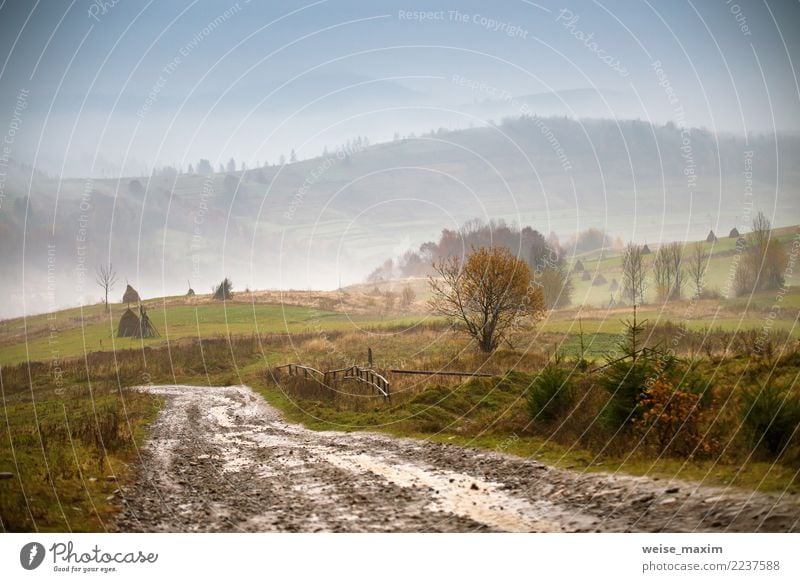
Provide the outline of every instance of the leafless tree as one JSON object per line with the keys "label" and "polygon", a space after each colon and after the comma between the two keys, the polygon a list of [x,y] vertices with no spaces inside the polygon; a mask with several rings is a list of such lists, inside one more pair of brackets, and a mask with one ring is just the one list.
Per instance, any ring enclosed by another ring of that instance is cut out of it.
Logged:
{"label": "leafless tree", "polygon": [[104,291],[104,301],[106,309],[108,310],[108,299],[109,291],[113,288],[117,281],[117,276],[112,264],[110,262],[107,267],[103,265],[96,268],[96,282]]}
{"label": "leafless tree", "polygon": [[707,270],[709,258],[709,254],[703,243],[698,243],[693,247],[693,252],[688,262],[687,272],[691,281],[695,288],[695,296],[698,297],[702,294],[705,276]]}
{"label": "leafless tree", "polygon": [[758,250],[759,254],[763,256],[771,237],[771,224],[769,220],[764,214],[763,212],[759,211],[752,221],[752,230],[748,238],[750,239],[750,246]]}
{"label": "leafless tree", "polygon": [[416,297],[416,293],[410,285],[406,284],[403,288],[401,292],[402,304],[404,307],[408,307],[415,301]]}
{"label": "leafless tree", "polygon": [[675,300],[680,299],[684,282],[682,265],[683,255],[683,248],[681,243],[674,242],[661,246],[658,250],[653,264],[655,285],[659,298],[663,300]]}
{"label": "leafless tree", "polygon": [[746,253],[741,257],[735,276],[736,295],[742,295],[759,290],[779,288],[784,285],[786,268],[788,264],[788,257],[783,245],[777,238],[773,236],[771,223],[762,212],[758,212],[752,223],[752,230],[748,237],[748,247]]}
{"label": "leafless tree", "polygon": [[642,303],[645,289],[645,265],[644,254],[641,247],[633,243],[629,243],[624,249],[622,266],[623,270],[623,295],[633,304]]}

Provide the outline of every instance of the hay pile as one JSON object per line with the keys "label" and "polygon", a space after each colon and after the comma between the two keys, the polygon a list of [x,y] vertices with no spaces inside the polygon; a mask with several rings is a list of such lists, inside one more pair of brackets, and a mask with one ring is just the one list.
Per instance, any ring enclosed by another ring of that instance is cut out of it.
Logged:
{"label": "hay pile", "polygon": [[152,324],[143,306],[140,306],[140,319],[141,337],[146,338],[158,337],[160,335]]}
{"label": "hay pile", "polygon": [[712,229],[710,231],[706,239],[706,242],[712,243],[717,241],[717,238]]}
{"label": "hay pile", "polygon": [[138,316],[129,308],[124,312],[118,325],[117,337],[146,338],[158,337],[159,335],[149,318],[143,306],[140,306],[140,316]]}
{"label": "hay pile", "polygon": [[141,337],[141,330],[139,318],[129,307],[123,314],[119,322],[117,333],[117,337]]}
{"label": "hay pile", "polygon": [[138,304],[140,301],[140,297],[137,291],[128,283],[122,299],[122,302],[128,305],[132,304]]}
{"label": "hay pile", "polygon": [[739,239],[740,234],[737,228],[735,227],[730,231],[729,236],[729,238],[735,239]]}

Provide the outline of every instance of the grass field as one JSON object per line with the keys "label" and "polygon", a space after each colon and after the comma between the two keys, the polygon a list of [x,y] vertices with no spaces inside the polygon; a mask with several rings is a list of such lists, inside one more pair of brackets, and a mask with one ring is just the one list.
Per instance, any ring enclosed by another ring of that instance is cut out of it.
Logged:
{"label": "grass field", "polygon": [[[798,491],[797,472],[790,466],[765,460],[761,453],[751,458],[739,454],[741,443],[720,458],[683,461],[670,457],[654,457],[645,451],[629,456],[612,449],[601,454],[577,441],[570,445],[532,425],[526,409],[526,389],[556,350],[575,359],[578,336],[555,332],[521,332],[514,348],[504,347],[488,357],[475,351],[466,338],[431,320],[424,325],[391,327],[387,323],[404,319],[375,317],[367,321],[384,327],[356,330],[335,317],[324,317],[322,329],[286,334],[214,336],[197,341],[187,339],[135,349],[89,352],[85,357],[61,359],[58,374],[49,362],[0,366],[4,420],[7,426],[0,437],[0,471],[11,471],[16,478],[0,482],[0,513],[5,531],[102,531],[118,506],[114,491],[130,479],[137,448],[159,408],[158,400],[124,388],[145,383],[188,383],[212,386],[244,383],[254,387],[291,419],[319,429],[372,430],[493,449],[538,458],[557,465],[582,470],[604,470],[701,480],[708,484],[730,485],[766,490]],[[268,367],[296,360],[325,369],[347,363],[365,363],[367,347],[373,348],[378,370],[394,366],[427,369],[484,370],[499,377],[466,382],[438,377],[390,375],[394,394],[390,405],[370,392],[294,392],[292,386],[274,383],[264,374]],[[725,415],[737,413],[739,384],[759,382],[765,363],[758,361],[758,375],[748,371],[748,356],[741,355],[710,365],[708,374],[721,394],[732,394]],[[604,353],[613,351],[619,333],[586,334],[595,347],[584,355],[601,364]],[[775,379],[789,383],[797,368],[791,362],[779,366]],[[297,323],[303,331],[318,312],[299,308]],[[279,318],[280,306],[272,306],[265,312]],[[501,380],[508,370],[517,371]]]}
{"label": "grass field", "polygon": [[110,318],[101,305],[93,305],[80,310],[76,309],[2,322],[3,338],[0,342],[0,365],[28,361],[43,361],[80,356],[97,351],[113,351],[160,346],[170,342],[191,338],[207,338],[221,335],[284,334],[319,332],[368,327],[412,325],[419,320],[403,314],[381,315],[352,314],[294,305],[268,304],[233,301],[228,303],[208,302],[186,303],[182,300],[171,299],[166,301],[146,301],[149,316],[161,337],[142,339],[116,338],[116,330],[119,318],[125,310],[124,306],[112,305]]}
{"label": "grass field", "polygon": [[[580,391],[596,404],[604,400],[589,370],[619,353],[619,343],[632,307],[604,303],[608,285],[595,287],[574,277],[576,305],[549,313],[540,321],[522,326],[491,356],[476,351],[472,341],[426,311],[427,280],[390,281],[354,286],[335,292],[267,291],[240,294],[225,304],[204,296],[151,299],[144,303],[160,337],[147,339],[116,338],[116,326],[125,306],[113,303],[110,314],[99,304],[0,322],[0,381],[5,429],[0,433],[0,472],[12,472],[14,479],[0,481],[0,517],[4,531],[102,531],[118,507],[114,491],[131,478],[137,450],[160,407],[159,400],[126,388],[147,383],[188,383],[212,386],[244,383],[253,386],[291,419],[319,429],[371,430],[487,448],[537,458],[562,467],[589,471],[604,470],[697,480],[710,484],[800,493],[795,456],[770,457],[747,430],[738,430],[746,389],[768,385],[787,387],[790,398],[797,399],[800,286],[783,289],[776,309],[777,291],[766,291],[744,298],[685,300],[637,307],[638,320],[647,321],[646,342],[649,346],[671,345],[682,365],[700,365],[719,415],[712,437],[728,444],[714,457],[681,459],[644,448],[628,455],[624,445],[602,447],[603,432],[590,439],[531,422],[526,395],[548,362],[560,361],[563,367],[580,369]],[[394,398],[388,404],[368,390],[334,390],[273,379],[265,371],[282,363],[301,362],[324,370],[365,363],[371,348],[374,368],[389,377]],[[722,239],[716,244],[709,279],[711,287],[722,285],[729,271],[733,241]],[[393,368],[489,372],[496,377],[467,381],[439,376],[404,376],[387,371]],[[619,267],[619,255],[581,257],[587,270],[602,272],[609,283]],[[407,284],[415,290],[416,300],[404,306],[396,299]],[[754,342],[765,333],[771,350],[754,354]]]}
{"label": "grass field", "polygon": [[[380,336],[383,330],[413,330],[415,326],[435,324],[442,321],[425,313],[424,298],[409,308],[382,309],[382,297],[374,295],[376,286],[380,292],[401,287],[398,283],[388,282],[346,294],[334,292],[306,296],[299,294],[287,298],[295,303],[276,303],[283,298],[276,295],[251,299],[239,297],[228,303],[214,302],[205,297],[190,300],[183,298],[156,299],[145,302],[150,317],[161,337],[145,339],[116,338],[117,321],[126,308],[118,304],[112,305],[110,318],[101,305],[97,305],[0,322],[0,364],[6,365],[26,361],[54,361],[100,351],[114,351],[163,346],[171,342],[220,336],[349,332]],[[798,336],[797,317],[800,312],[800,287],[790,287],[782,298],[780,318],[770,319],[770,312],[775,302],[775,292],[762,292],[746,299],[684,301],[640,306],[639,317],[653,324],[677,320],[692,330],[735,330],[760,329],[769,321],[770,326]],[[631,307],[594,308],[590,307],[561,309],[548,313],[522,341],[538,343],[549,334],[576,336],[581,326],[585,334],[594,335],[590,349],[597,355],[607,353],[610,339],[622,330],[622,321],[631,315]],[[306,300],[308,305],[296,304]]]}
{"label": "grass field", "polygon": [[33,383],[29,385],[25,367],[12,369],[4,368],[1,373],[4,430],[0,433],[0,471],[12,472],[14,478],[0,481],[0,526],[3,531],[51,531],[66,532],[105,531],[108,518],[119,510],[116,490],[132,478],[138,447],[146,437],[148,424],[156,418],[160,403],[153,397],[133,391],[118,390],[112,377],[93,377],[91,384],[79,375],[68,377],[68,387],[57,384],[51,375],[32,374]]}

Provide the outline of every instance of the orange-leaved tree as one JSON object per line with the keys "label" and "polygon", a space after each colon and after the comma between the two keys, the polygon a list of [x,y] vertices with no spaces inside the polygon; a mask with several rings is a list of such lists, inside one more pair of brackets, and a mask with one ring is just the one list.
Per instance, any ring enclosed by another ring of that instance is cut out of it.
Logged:
{"label": "orange-leaved tree", "polygon": [[538,319],[543,315],[545,308],[542,290],[533,283],[530,269],[524,261],[514,256],[506,247],[481,247],[472,251],[464,262],[458,256],[442,259],[433,265],[437,275],[428,278],[432,293],[429,304],[433,312],[447,318],[474,338],[483,352],[491,352],[497,347],[511,328],[526,318]]}

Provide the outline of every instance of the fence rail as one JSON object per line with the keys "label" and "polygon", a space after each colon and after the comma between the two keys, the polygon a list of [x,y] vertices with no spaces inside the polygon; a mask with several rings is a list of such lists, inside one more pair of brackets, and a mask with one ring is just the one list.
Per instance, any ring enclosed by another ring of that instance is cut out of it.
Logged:
{"label": "fence rail", "polygon": [[283,369],[285,368],[289,370],[289,375],[292,376],[302,375],[307,378],[311,375],[315,374],[319,376],[324,376],[324,372],[323,372],[311,367],[298,364],[291,363],[285,365],[277,366],[276,369]]}
{"label": "fence rail", "polygon": [[[321,371],[309,366],[293,363],[276,366],[276,370],[287,369],[289,376],[301,376],[305,378],[312,378],[327,387],[332,388],[337,382],[355,380],[362,382],[370,386],[376,391],[387,401],[391,401],[390,383],[387,378],[370,368],[365,368],[355,365],[349,367],[325,371]],[[459,376],[464,377],[495,377],[495,374],[476,372],[438,371],[394,369],[388,369],[389,373],[397,374]]]}
{"label": "fence rail", "polygon": [[330,387],[338,381],[357,380],[367,384],[374,388],[387,401],[391,401],[390,383],[385,377],[373,370],[368,368],[362,368],[356,365],[340,369],[325,371],[321,371],[311,367],[293,363],[276,366],[276,370],[287,369],[290,376],[302,376],[306,378],[312,378],[320,382],[324,385]]}
{"label": "fence rail", "polygon": [[474,377],[492,377],[496,376],[495,374],[476,372],[439,371],[408,370],[398,369],[390,369],[389,372],[399,374],[433,375],[457,376]]}
{"label": "fence rail", "polygon": [[370,385],[375,389],[383,396],[385,400],[390,400],[390,383],[385,377],[373,370],[368,368],[363,368],[355,365],[347,368],[329,371],[325,373],[326,384],[329,378],[336,382],[339,374],[341,374],[343,380],[355,379]]}

